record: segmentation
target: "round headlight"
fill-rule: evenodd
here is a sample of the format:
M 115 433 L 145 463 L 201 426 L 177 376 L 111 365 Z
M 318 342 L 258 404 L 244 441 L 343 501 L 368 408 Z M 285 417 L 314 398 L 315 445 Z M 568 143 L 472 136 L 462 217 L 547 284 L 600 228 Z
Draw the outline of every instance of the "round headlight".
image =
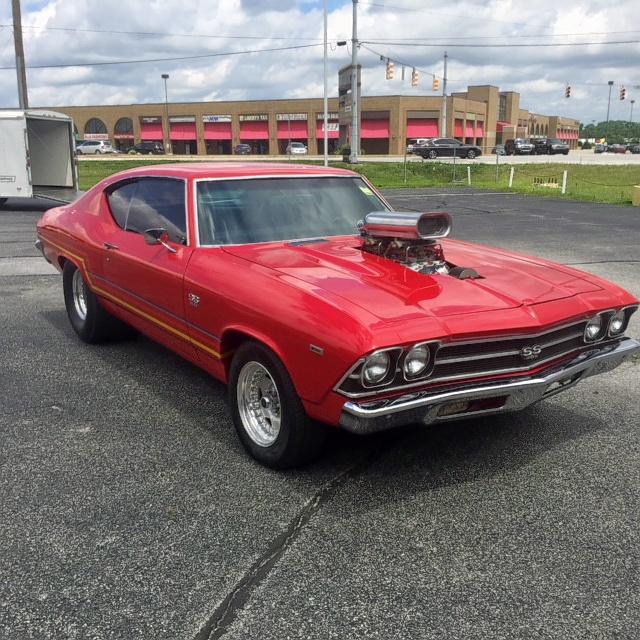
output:
M 600 336 L 602 331 L 602 318 L 599 314 L 590 319 L 587 323 L 585 328 L 584 337 L 585 341 L 590 342 L 597 340 Z
M 409 350 L 404 360 L 404 373 L 406 378 L 410 379 L 418 377 L 425 373 L 430 361 L 430 351 L 428 346 L 423 344 L 416 345 Z
M 381 352 L 374 353 L 367 357 L 364 363 L 362 372 L 363 376 L 363 381 L 369 384 L 377 384 L 384 380 L 389 370 L 390 362 L 390 358 L 388 352 L 383 351 Z
M 610 336 L 615 336 L 619 335 L 623 332 L 625 323 L 625 315 L 624 311 L 619 311 L 614 315 L 612 316 L 609 322 L 609 327 L 608 331 Z

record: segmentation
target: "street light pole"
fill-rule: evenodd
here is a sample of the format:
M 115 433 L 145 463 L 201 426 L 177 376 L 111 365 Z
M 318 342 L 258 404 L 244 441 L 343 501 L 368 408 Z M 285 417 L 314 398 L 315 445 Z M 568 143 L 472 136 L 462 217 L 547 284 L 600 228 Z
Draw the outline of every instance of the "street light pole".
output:
M 323 74 L 324 78 L 323 99 L 323 146 L 324 166 L 328 167 L 328 133 L 327 129 L 328 125 L 328 79 L 327 64 L 328 22 L 328 0 L 324 0 L 323 14 L 324 22 L 324 33 L 323 44 L 324 48 L 323 61 Z
M 633 120 L 633 109 L 635 101 L 635 99 L 631 99 L 633 100 L 630 100 L 630 121 L 632 124 Z
M 360 143 L 359 120 L 358 115 L 359 109 L 358 90 L 357 83 L 358 75 L 357 71 L 358 57 L 357 18 L 357 8 L 358 0 L 352 0 L 353 8 L 352 31 L 352 56 L 351 79 L 351 98 L 352 118 L 350 163 L 357 163 Z
M 22 34 L 20 0 L 12 0 L 13 30 L 18 90 L 19 109 L 28 109 L 28 97 L 26 75 Z
M 444 57 L 444 63 L 443 86 L 443 102 L 442 125 L 442 136 L 446 138 L 447 136 L 447 69 L 448 55 L 445 50 Z
M 610 108 L 611 95 L 612 87 L 614 83 L 614 81 L 608 81 L 609 88 L 608 103 L 606 120 L 607 124 L 609 122 Z
M 170 126 L 169 116 L 168 99 L 167 81 L 169 77 L 169 74 L 163 73 L 161 76 L 164 82 L 165 98 L 165 114 L 167 130 L 167 137 L 165 149 L 165 153 L 171 155 L 172 153 L 171 145 Z

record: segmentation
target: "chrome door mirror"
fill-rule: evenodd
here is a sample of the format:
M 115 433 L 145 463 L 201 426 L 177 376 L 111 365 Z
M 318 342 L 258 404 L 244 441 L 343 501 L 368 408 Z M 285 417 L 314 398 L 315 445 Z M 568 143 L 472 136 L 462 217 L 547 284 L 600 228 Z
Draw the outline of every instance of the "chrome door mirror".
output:
M 170 253 L 177 253 L 177 250 L 169 244 L 169 236 L 167 230 L 163 228 L 151 228 L 144 231 L 143 236 L 147 245 L 155 245 L 159 244 L 165 247 Z

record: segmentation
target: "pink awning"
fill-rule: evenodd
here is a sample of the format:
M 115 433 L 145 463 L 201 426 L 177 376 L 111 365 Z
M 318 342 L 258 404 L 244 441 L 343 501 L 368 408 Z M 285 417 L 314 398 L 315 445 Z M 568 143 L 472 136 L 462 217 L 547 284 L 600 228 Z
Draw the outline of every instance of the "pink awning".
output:
M 339 139 L 339 132 L 338 123 L 329 121 L 328 124 L 328 128 L 327 135 L 328 139 Z M 319 141 L 324 138 L 324 120 L 318 120 L 316 126 L 316 136 Z
M 476 127 L 475 132 L 476 138 L 484 138 L 484 123 L 483 121 L 480 121 L 476 122 Z
M 268 121 L 240 121 L 240 140 L 269 140 L 269 125 Z
M 475 137 L 474 134 L 474 123 L 472 122 L 467 121 L 465 125 L 465 137 L 471 137 L 471 138 Z
M 197 140 L 196 126 L 195 123 L 170 123 L 170 140 Z
M 454 137 L 463 137 L 463 120 L 461 119 L 455 119 L 454 128 Z
M 232 140 L 232 130 L 230 122 L 206 122 L 204 125 L 204 140 Z
M 307 121 L 305 120 L 296 120 L 286 121 L 277 121 L 277 138 L 286 140 L 290 138 L 298 140 L 308 138 Z
M 389 139 L 389 124 L 388 120 L 380 119 L 363 119 L 361 125 L 361 138 L 365 139 Z
M 430 138 L 439 136 L 439 123 L 437 118 L 422 118 L 418 119 L 409 119 L 407 122 L 407 138 Z
M 148 141 L 157 141 L 155 140 L 163 141 L 163 128 L 161 123 L 141 123 L 141 129 L 140 136 L 141 140 Z
M 499 121 L 496 124 L 496 132 L 503 132 L 505 128 L 513 128 L 511 124 L 509 122 Z

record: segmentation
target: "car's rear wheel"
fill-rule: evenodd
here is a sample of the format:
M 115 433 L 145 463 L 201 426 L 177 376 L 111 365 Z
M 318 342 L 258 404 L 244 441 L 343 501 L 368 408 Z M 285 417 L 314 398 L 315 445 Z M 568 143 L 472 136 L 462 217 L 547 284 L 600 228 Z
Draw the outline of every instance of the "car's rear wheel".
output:
M 474 159 L 476 156 L 476 152 L 473 150 L 469 150 L 466 157 L 469 159 Z
M 307 415 L 288 373 L 281 361 L 271 350 L 256 342 L 246 342 L 236 351 L 230 368 L 228 392 L 233 421 L 240 440 L 249 454 L 264 465 L 277 469 L 282 469 L 300 465 L 313 459 L 321 452 L 326 435 L 326 427 L 313 422 Z
M 70 323 L 77 334 L 85 343 L 97 343 L 122 337 L 132 333 L 132 330 L 110 314 L 101 306 L 96 296 L 89 288 L 80 270 L 72 262 L 67 261 L 63 269 L 63 285 L 65 304 Z
M 438 156 L 438 154 L 436 150 L 433 149 L 428 152 L 427 157 L 430 159 L 436 159 Z

